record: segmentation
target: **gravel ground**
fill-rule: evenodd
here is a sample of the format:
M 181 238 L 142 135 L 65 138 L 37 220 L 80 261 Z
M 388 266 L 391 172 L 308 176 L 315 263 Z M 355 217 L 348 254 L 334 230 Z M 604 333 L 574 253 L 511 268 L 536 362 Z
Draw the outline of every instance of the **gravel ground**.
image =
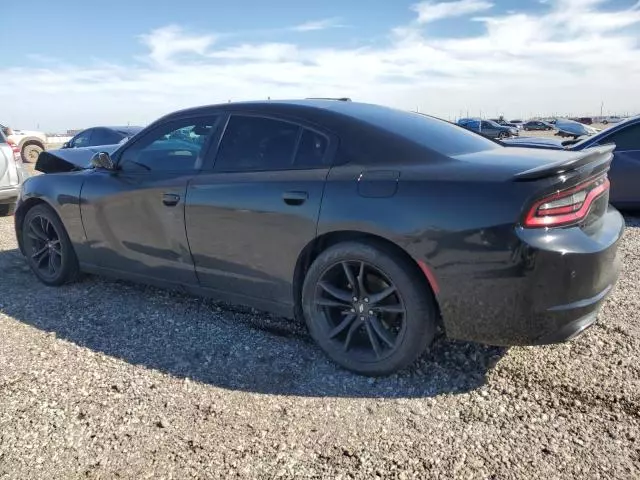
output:
M 598 324 L 572 343 L 553 346 L 503 349 L 441 340 L 415 367 L 390 378 L 372 380 L 352 375 L 333 366 L 309 340 L 301 326 L 263 314 L 169 292 L 90 277 L 76 284 L 56 289 L 39 284 L 17 252 L 11 218 L 0 219 L 0 478 L 345 478 L 478 478 L 482 479 L 567 478 L 640 479 L 640 219 L 630 218 L 623 243 L 624 273 L 603 311 Z

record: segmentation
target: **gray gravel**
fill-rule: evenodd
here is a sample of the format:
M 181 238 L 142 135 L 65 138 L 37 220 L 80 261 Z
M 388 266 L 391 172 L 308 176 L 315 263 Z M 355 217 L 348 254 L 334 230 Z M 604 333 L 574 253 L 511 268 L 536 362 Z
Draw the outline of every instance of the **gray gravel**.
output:
M 164 291 L 90 277 L 77 284 L 56 289 L 39 284 L 17 252 L 11 218 L 0 219 L 0 478 L 367 478 L 480 478 L 484 479 L 565 478 L 640 479 L 640 220 L 631 218 L 623 243 L 624 271 L 618 287 L 607 302 L 598 324 L 572 343 L 546 347 L 504 349 L 440 340 L 416 367 L 390 378 L 374 380 L 355 376 L 333 366 L 309 340 L 301 326 L 249 310 Z

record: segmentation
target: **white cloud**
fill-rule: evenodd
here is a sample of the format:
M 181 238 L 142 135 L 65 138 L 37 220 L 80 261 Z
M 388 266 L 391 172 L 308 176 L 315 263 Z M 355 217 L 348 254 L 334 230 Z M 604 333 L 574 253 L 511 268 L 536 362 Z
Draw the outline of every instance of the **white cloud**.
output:
M 462 0 L 442 2 L 436 2 L 428 0 L 416 4 L 412 6 L 412 10 L 418 13 L 417 23 L 424 24 L 446 18 L 457 17 L 468 15 L 490 9 L 494 4 L 484 0 Z
M 160 115 L 179 108 L 234 100 L 320 96 L 343 96 L 436 114 L 445 117 L 470 114 L 521 116 L 560 113 L 583 115 L 599 113 L 602 100 L 608 113 L 640 113 L 640 97 L 636 94 L 640 79 L 640 5 L 615 10 L 604 0 L 549 0 L 540 14 L 517 12 L 473 18 L 484 27 L 482 33 L 471 37 L 433 38 L 415 21 L 391 29 L 387 44 L 354 48 L 311 46 L 295 43 L 299 36 L 292 36 L 290 41 L 253 43 L 208 32 L 198 34 L 177 26 L 162 27 L 139 37 L 148 50 L 143 60 L 132 58 L 124 65 L 96 61 L 88 65 L 67 64 L 31 57 L 38 67 L 0 68 L 4 88 L 0 92 L 4 122 L 22 128 L 62 129 L 112 123 L 147 123 Z
M 175 25 L 171 25 L 154 30 L 148 34 L 140 35 L 141 42 L 149 48 L 149 58 L 153 61 L 159 64 L 167 64 L 176 54 L 183 53 L 190 53 L 203 55 L 216 39 L 216 35 L 189 35 L 180 27 Z
M 339 28 L 345 26 L 341 24 L 341 19 L 336 17 L 313 21 L 311 21 L 300 24 L 290 28 L 294 31 L 303 32 L 324 30 L 332 28 Z

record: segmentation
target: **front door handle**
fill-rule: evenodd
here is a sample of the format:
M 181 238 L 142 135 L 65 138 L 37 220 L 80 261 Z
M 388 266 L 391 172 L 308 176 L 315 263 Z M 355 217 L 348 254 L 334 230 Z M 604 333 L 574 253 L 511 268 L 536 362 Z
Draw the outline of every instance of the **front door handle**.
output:
M 285 203 L 289 205 L 300 205 L 304 203 L 308 198 L 308 192 L 304 191 L 287 191 L 289 192 L 284 192 L 282 197 Z
M 178 204 L 180 200 L 180 196 L 176 194 L 168 193 L 164 193 L 163 196 L 162 201 L 164 205 L 169 206 L 174 206 Z

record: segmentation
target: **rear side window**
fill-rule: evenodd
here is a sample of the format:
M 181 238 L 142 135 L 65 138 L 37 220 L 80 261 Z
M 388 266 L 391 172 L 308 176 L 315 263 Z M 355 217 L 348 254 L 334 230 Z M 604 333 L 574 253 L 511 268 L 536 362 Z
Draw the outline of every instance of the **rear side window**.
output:
M 266 171 L 312 168 L 319 167 L 327 163 L 327 155 L 328 139 L 323 135 L 289 122 L 269 118 L 253 116 L 232 115 L 225 130 L 218 152 L 214 167 L 214 171 L 227 172 Z
M 468 129 L 474 127 L 470 125 L 465 128 L 440 119 L 417 113 L 404 111 L 380 106 L 359 104 L 356 114 L 357 118 L 380 128 L 391 132 L 401 137 L 409 139 L 418 144 L 444 155 L 451 156 L 473 153 L 492 149 L 505 148 L 498 143 L 488 139 Z M 340 108 L 346 112 L 346 105 L 338 105 L 334 109 Z
M 634 125 L 623 129 L 608 136 L 599 143 L 601 144 L 616 143 L 616 151 L 623 151 L 640 150 L 640 122 Z
M 111 130 L 100 128 L 95 129 L 91 138 L 91 144 L 95 146 L 104 145 L 110 145 L 117 144 L 121 140 L 122 136 L 119 134 Z
M 325 136 L 316 132 L 304 128 L 295 159 L 295 165 L 301 168 L 311 168 L 321 166 L 327 163 L 327 154 L 328 141 Z

